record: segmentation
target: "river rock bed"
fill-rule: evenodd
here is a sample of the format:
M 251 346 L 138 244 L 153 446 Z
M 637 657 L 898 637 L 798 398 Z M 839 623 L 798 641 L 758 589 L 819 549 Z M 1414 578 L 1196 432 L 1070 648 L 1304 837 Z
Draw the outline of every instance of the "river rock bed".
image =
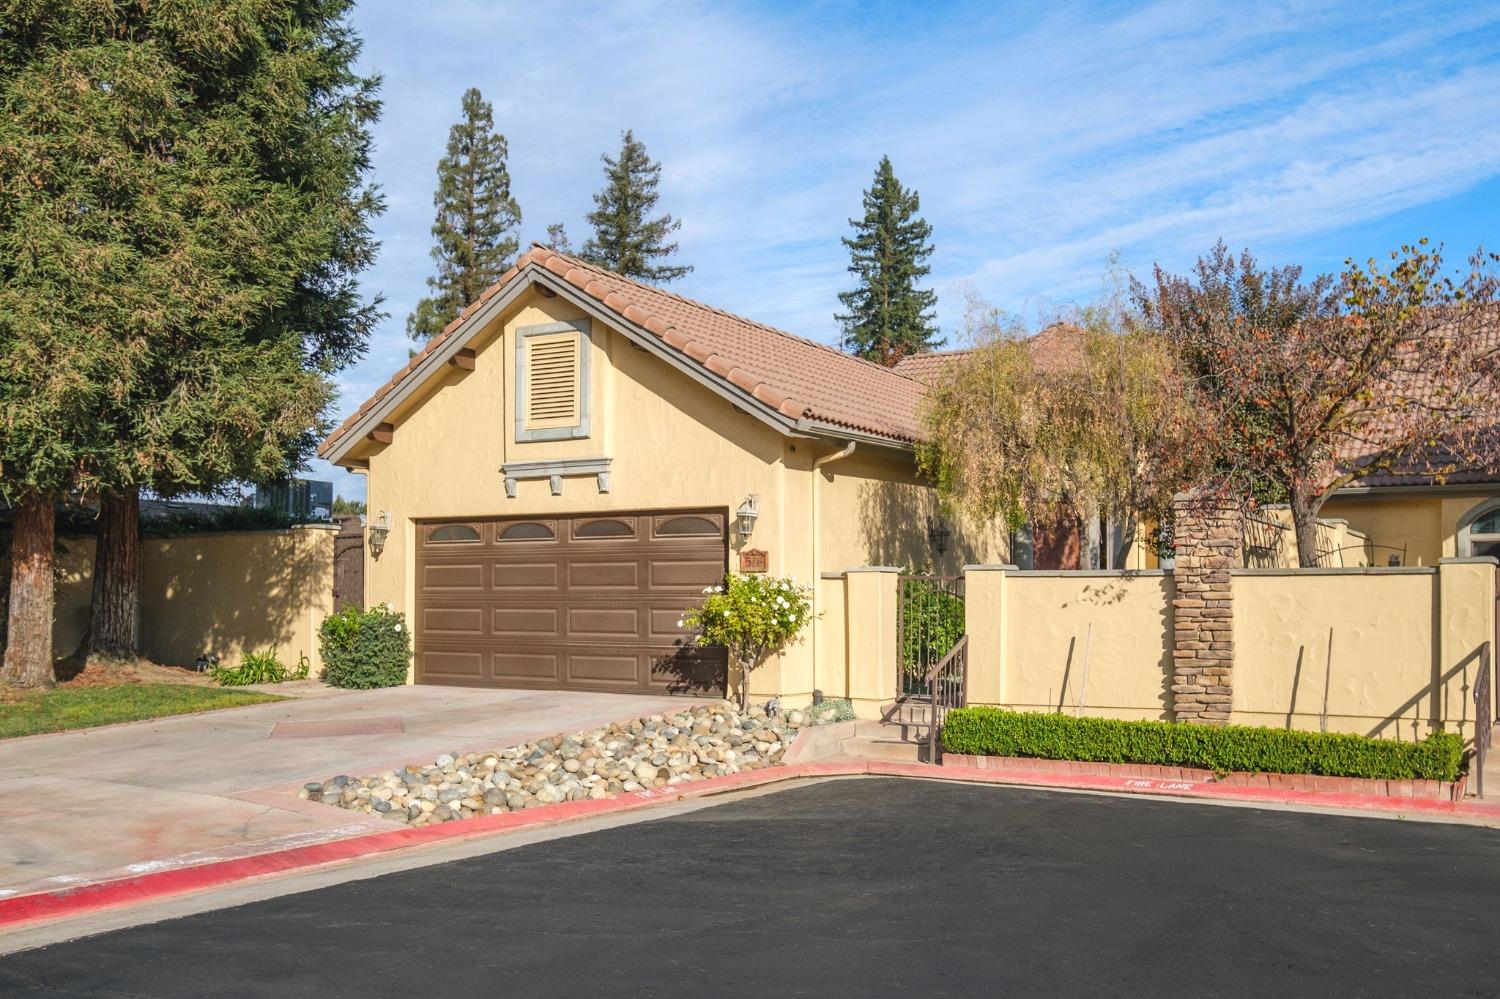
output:
M 610 798 L 621 794 L 777 766 L 799 727 L 808 722 L 802 711 L 770 715 L 759 705 L 743 712 L 732 702 L 718 701 L 620 722 L 586 731 L 554 736 L 488 752 L 446 754 L 429 764 L 416 764 L 366 777 L 342 775 L 304 785 L 299 797 L 420 826 L 576 800 Z

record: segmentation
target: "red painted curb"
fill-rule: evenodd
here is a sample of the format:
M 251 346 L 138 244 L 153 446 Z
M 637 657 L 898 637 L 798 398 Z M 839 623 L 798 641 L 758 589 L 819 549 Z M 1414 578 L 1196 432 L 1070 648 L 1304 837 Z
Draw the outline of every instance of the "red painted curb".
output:
M 662 802 L 697 798 L 799 778 L 868 775 L 1031 787 L 1140 794 L 1204 800 L 1226 800 L 1265 804 L 1288 804 L 1404 814 L 1467 815 L 1500 819 L 1500 804 L 1443 801 L 1434 799 L 1374 797 L 1355 794 L 1161 780 L 1137 777 L 992 770 L 880 761 L 849 760 L 790 764 L 762 770 L 626 794 L 616 798 L 570 802 L 416 828 L 407 827 L 101 883 L 0 899 L 0 927 L 12 927 L 212 888 L 256 878 L 342 862 L 386 852 L 556 824 L 654 806 Z

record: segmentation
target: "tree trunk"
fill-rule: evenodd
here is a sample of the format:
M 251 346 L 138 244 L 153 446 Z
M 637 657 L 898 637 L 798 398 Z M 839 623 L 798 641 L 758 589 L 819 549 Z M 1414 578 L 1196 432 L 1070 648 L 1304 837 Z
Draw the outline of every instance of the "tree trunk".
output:
M 1121 528 L 1120 544 L 1116 550 L 1116 556 L 1113 564 L 1115 569 L 1122 570 L 1128 567 L 1128 562 L 1139 531 L 1139 520 L 1134 514 L 1125 516 Z
M 138 655 L 139 645 L 141 555 L 139 528 L 139 489 L 133 487 L 118 494 L 105 494 L 101 500 L 92 590 L 92 616 L 87 640 L 87 652 L 126 656 Z
M 1317 567 L 1319 554 L 1317 548 L 1318 521 L 1317 516 L 1321 505 L 1304 487 L 1293 487 L 1288 490 L 1290 507 L 1295 533 L 1299 567 Z
M 1098 507 L 1092 506 L 1083 513 L 1082 519 L 1080 568 L 1091 570 L 1100 569 L 1104 540 L 1101 529 L 1101 515 Z
M 11 565 L 11 535 L 9 531 L 0 531 L 0 655 L 7 645 Z
M 52 634 L 54 603 L 54 566 L 55 514 L 51 501 L 31 499 L 16 505 L 12 552 L 10 601 L 8 611 L 8 640 L 0 673 L 0 685 L 19 688 L 44 688 L 54 685 Z

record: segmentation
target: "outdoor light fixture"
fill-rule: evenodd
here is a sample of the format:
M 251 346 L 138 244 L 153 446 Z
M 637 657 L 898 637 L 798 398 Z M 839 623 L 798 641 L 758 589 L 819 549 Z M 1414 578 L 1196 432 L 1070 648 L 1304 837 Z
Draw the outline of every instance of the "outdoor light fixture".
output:
M 940 556 L 944 555 L 948 549 L 951 536 L 951 529 L 942 517 L 929 517 L 927 521 L 928 525 L 928 539 L 936 553 Z
M 747 540 L 751 537 L 759 511 L 759 501 L 758 494 L 749 494 L 739 506 L 736 512 L 738 532 L 741 538 Z
M 372 557 L 378 558 L 383 550 L 386 539 L 390 531 L 390 515 L 388 511 L 381 511 L 378 516 L 368 527 L 368 546 Z

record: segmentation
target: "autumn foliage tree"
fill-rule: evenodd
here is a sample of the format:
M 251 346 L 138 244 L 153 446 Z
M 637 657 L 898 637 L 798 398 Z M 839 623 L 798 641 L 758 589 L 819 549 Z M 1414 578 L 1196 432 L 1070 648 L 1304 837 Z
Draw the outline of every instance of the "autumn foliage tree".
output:
M 1301 566 L 1317 565 L 1317 517 L 1325 500 L 1336 490 L 1374 473 L 1393 473 L 1440 481 L 1458 471 L 1495 466 L 1500 422 L 1500 331 L 1494 256 L 1476 254 L 1461 275 L 1446 274 L 1440 253 L 1421 242 L 1390 254 L 1389 264 L 1348 262 L 1342 276 L 1303 280 L 1299 267 L 1261 268 L 1248 252 L 1233 256 L 1221 242 L 1188 276 L 1174 276 L 1157 267 L 1152 285 L 1134 284 L 1133 294 L 1144 330 L 1158 334 L 1194 374 L 1197 389 L 1215 416 L 1220 486 L 1248 495 L 1269 489 L 1289 504 Z
M 951 362 L 929 391 L 924 415 L 925 441 L 918 449 L 919 461 L 947 501 L 980 519 L 1003 517 L 1015 527 L 1025 522 L 1046 526 L 1069 518 L 1087 525 L 1107 513 L 1122 527 L 1116 564 L 1122 564 L 1143 523 L 1163 521 L 1174 494 L 1197 477 L 1210 455 L 1191 382 L 1161 339 L 1147 331 L 1124 331 L 1110 310 L 1084 310 L 1081 325 L 1058 323 L 1029 338 L 989 309 L 971 310 L 969 326 L 975 349 Z

